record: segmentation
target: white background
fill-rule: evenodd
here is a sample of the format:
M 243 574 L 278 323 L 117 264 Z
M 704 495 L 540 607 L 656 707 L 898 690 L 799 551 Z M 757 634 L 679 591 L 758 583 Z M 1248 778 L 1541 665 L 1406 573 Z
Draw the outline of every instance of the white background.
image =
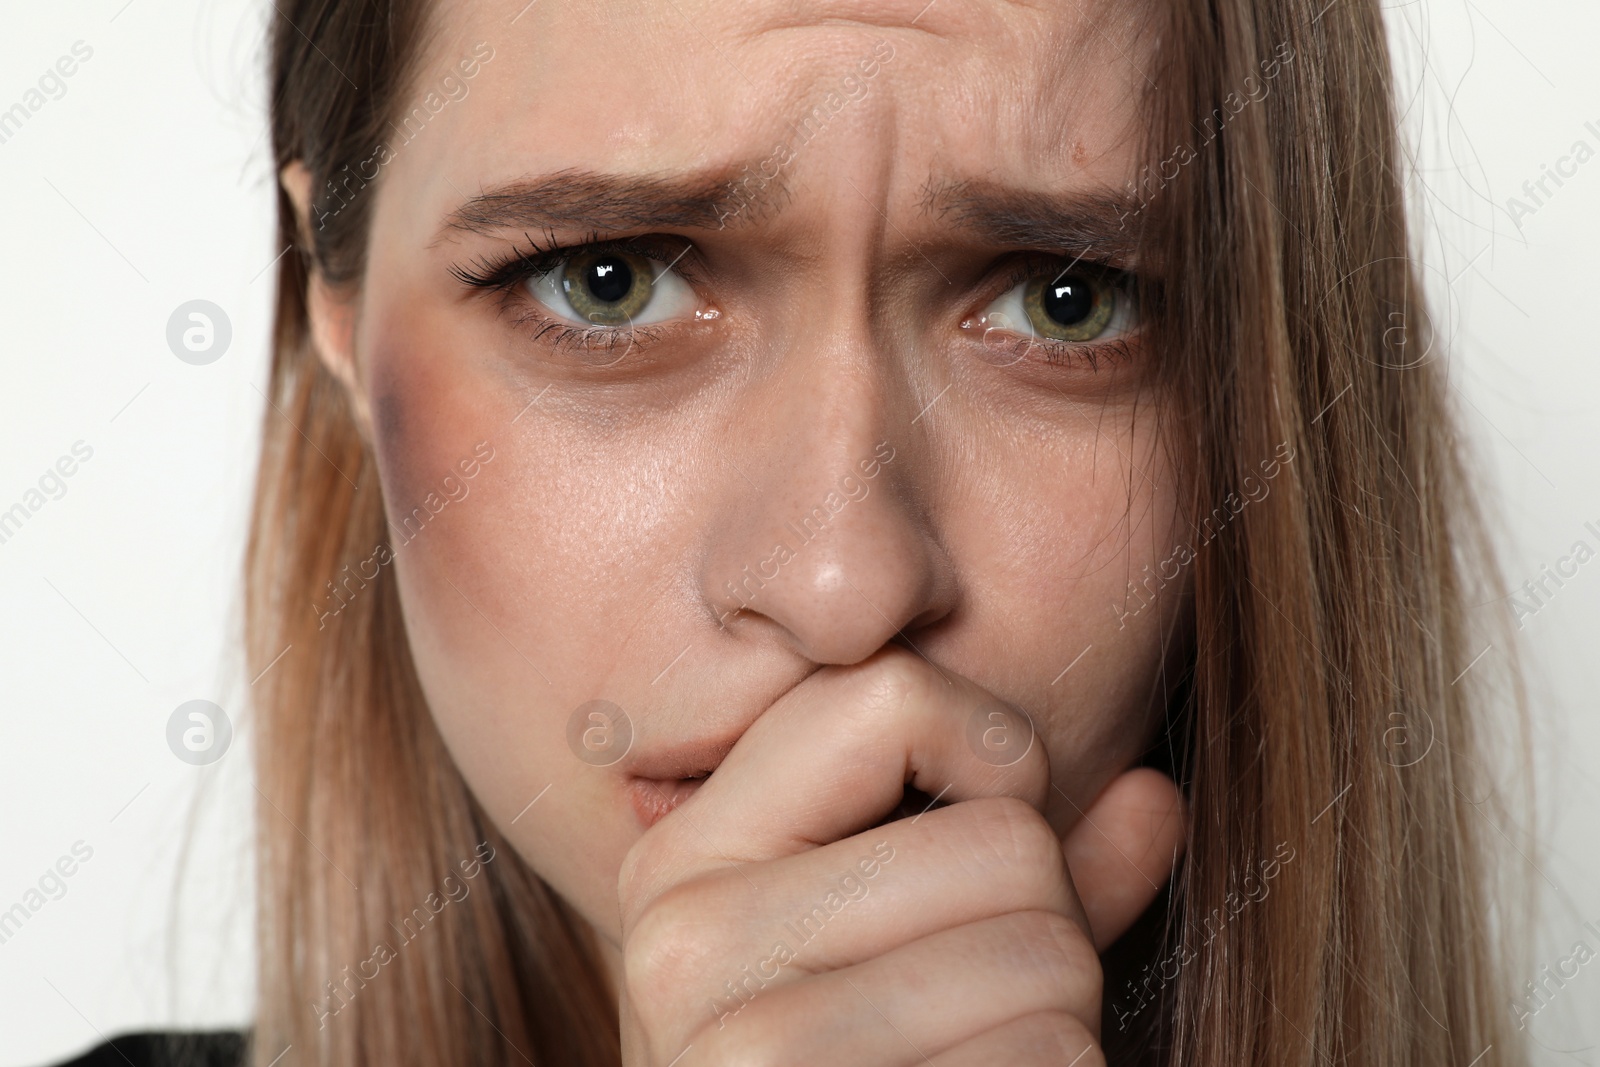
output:
M 236 655 L 238 570 L 264 384 L 273 264 L 270 155 L 265 137 L 262 30 L 270 6 L 251 0 L 97 0 L 79 4 L 11 6 L 0 44 L 0 111 L 14 103 L 80 39 L 94 55 L 0 150 L 5 260 L 0 270 L 0 511 L 12 506 L 80 439 L 94 454 L 0 551 L 0 911 L 12 906 L 79 840 L 94 854 L 0 951 L 0 1067 L 45 1064 L 128 1028 L 247 1024 L 252 994 L 249 737 L 207 769 L 179 763 L 165 743 L 166 720 L 181 702 L 208 698 L 239 716 L 249 688 Z M 1449 327 L 1455 391 L 1502 521 L 1507 576 L 1517 587 L 1600 525 L 1600 346 L 1596 345 L 1600 159 L 1588 163 L 1518 228 L 1505 202 L 1581 139 L 1600 151 L 1600 7 L 1591 0 L 1425 0 L 1389 10 L 1410 130 L 1419 149 L 1418 198 L 1435 298 Z M 1533 961 L 1553 964 L 1600 923 L 1600 740 L 1592 697 L 1600 677 L 1600 561 L 1583 568 L 1525 627 L 1536 718 L 1543 851 L 1530 856 L 1548 893 Z M 1600 961 L 1565 987 L 1532 1025 L 1541 1064 L 1600 1063 Z M 201 297 L 226 309 L 235 339 L 223 358 L 205 367 L 180 363 L 166 345 L 166 322 L 177 305 Z M 185 841 L 191 842 L 182 898 L 172 888 Z

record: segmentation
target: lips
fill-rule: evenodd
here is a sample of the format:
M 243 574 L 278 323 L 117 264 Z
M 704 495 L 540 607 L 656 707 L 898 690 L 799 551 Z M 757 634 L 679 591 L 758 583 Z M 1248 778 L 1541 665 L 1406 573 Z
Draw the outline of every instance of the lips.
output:
M 654 825 L 691 796 L 706 781 L 706 777 L 677 779 L 657 779 L 634 777 L 628 783 L 627 790 L 630 802 L 643 827 L 647 829 Z
M 720 765 L 741 735 L 743 731 L 723 737 L 686 742 L 675 746 L 652 747 L 631 753 L 625 765 L 625 771 L 631 777 L 660 782 L 702 778 L 708 775 Z
M 646 830 L 658 822 L 695 792 L 726 757 L 741 735 L 694 741 L 632 754 L 626 765 L 628 797 L 633 808 Z

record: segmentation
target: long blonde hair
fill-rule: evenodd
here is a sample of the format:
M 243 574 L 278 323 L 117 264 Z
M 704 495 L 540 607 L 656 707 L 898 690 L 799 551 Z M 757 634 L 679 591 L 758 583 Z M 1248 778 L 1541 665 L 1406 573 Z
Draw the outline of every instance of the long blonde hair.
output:
M 1494 844 L 1507 828 L 1487 763 L 1486 665 L 1469 663 L 1482 642 L 1467 615 L 1477 587 L 1495 584 L 1492 557 L 1473 503 L 1409 243 L 1389 65 L 1379 4 L 1367 0 L 1172 0 L 1152 22 L 1151 165 L 1129 189 L 1143 260 L 1161 271 L 1150 291 L 1152 346 L 1163 362 L 1167 445 L 1192 489 L 1186 513 L 1207 541 L 1193 556 L 1184 672 L 1155 761 L 1175 773 L 1195 813 L 1184 862 L 1164 895 L 1106 958 L 1103 1031 L 1111 1063 L 1456 1065 L 1525 1063 L 1510 1027 L 1507 942 L 1519 928 L 1517 911 L 1494 911 Z M 313 268 L 334 284 L 360 283 L 371 200 L 356 164 L 370 154 L 421 59 L 428 12 L 421 0 L 279 0 L 271 37 L 272 132 L 276 164 L 306 164 L 324 223 L 304 239 L 287 196 L 279 192 L 280 241 L 296 250 L 280 264 L 274 358 L 246 572 L 247 655 L 257 686 L 260 983 L 253 1061 L 264 1067 L 291 1044 L 299 1064 L 617 1064 L 616 1004 L 587 925 L 513 853 L 477 806 L 435 731 L 410 661 L 392 568 L 353 572 L 387 537 L 375 464 L 343 391 L 310 351 L 304 292 Z M 330 584 L 354 594 L 336 617 L 318 617 Z M 1270 493 L 1250 489 L 1275 455 Z

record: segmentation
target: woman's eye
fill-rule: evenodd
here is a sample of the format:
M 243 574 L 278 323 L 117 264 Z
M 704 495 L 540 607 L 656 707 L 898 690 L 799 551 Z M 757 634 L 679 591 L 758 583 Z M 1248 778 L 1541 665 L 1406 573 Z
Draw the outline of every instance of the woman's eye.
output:
M 1066 342 L 1107 341 L 1130 332 L 1135 324 L 1134 303 L 1127 284 L 1119 273 L 1082 266 L 1071 266 L 1064 270 L 1038 273 L 1007 291 L 984 311 L 983 323 L 987 329 L 1002 328 L 1035 339 Z
M 570 254 L 548 271 L 525 282 L 530 296 L 554 313 L 575 323 L 607 327 L 621 327 L 653 323 L 691 313 L 695 306 L 695 293 L 684 279 L 660 261 L 626 251 L 595 251 Z

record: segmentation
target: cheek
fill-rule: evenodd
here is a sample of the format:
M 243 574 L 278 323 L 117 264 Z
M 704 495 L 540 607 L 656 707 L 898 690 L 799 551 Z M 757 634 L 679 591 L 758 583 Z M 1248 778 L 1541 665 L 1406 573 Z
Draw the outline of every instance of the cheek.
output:
M 563 551 L 563 511 L 555 496 L 564 480 L 555 448 L 527 420 L 511 424 L 519 406 L 502 384 L 440 358 L 460 345 L 419 322 L 395 314 L 369 351 L 374 437 L 407 641 L 428 708 L 453 761 L 475 796 L 521 854 L 568 899 L 587 903 L 594 887 L 613 877 L 624 844 L 593 835 L 577 848 L 569 831 L 602 804 L 592 792 L 600 778 L 565 747 L 570 710 L 593 696 L 584 687 L 606 674 L 580 636 L 585 612 L 573 613 L 583 578 L 548 560 Z M 465 498 L 452 502 L 444 490 L 445 478 L 463 479 L 459 462 L 470 457 L 480 464 Z
M 472 453 L 474 438 L 472 421 L 461 418 L 458 399 L 421 358 L 428 340 L 422 337 L 410 344 L 376 344 L 369 358 L 372 369 L 371 401 L 374 445 L 390 541 L 396 556 L 396 568 L 409 595 L 423 601 L 416 606 L 438 609 L 431 583 L 420 581 L 441 542 L 454 542 L 463 531 L 463 510 L 444 506 L 443 478 L 454 473 L 457 460 Z
M 552 760 L 562 763 L 551 774 L 584 769 L 566 749 L 566 719 L 579 705 L 596 698 L 628 703 L 615 688 L 643 663 L 666 662 L 678 651 L 661 621 L 693 509 L 667 507 L 662 487 L 683 484 L 689 474 L 673 467 L 695 450 L 685 433 L 650 434 L 647 439 L 673 442 L 655 455 L 635 436 L 563 411 L 555 391 L 530 410 L 528 400 L 542 391 L 505 370 L 505 361 L 476 364 L 449 356 L 468 347 L 448 326 L 400 307 L 378 313 L 369 356 L 374 437 L 408 638 L 424 694 L 457 762 L 479 794 L 491 793 L 511 750 L 523 777 Z M 470 457 L 479 463 L 476 475 L 465 480 L 459 464 Z M 469 490 L 460 500 L 450 500 L 448 481 Z
M 988 663 L 982 678 L 991 687 L 1015 694 L 1034 716 L 1057 782 L 1081 807 L 1109 778 L 1137 758 L 1160 711 L 1157 686 L 1164 652 L 1178 641 L 1189 568 L 1184 568 L 1134 616 L 1124 607 L 1128 584 L 1155 570 L 1183 537 L 1175 524 L 1177 495 L 1172 473 L 1151 441 L 1136 431 L 1060 446 L 1044 460 L 1014 461 L 1007 469 L 1017 472 L 998 506 L 973 507 L 963 526 L 974 568 L 963 585 L 973 594 L 975 616 L 961 661 Z M 1141 473 L 1133 471 L 1129 457 L 1137 457 Z
M 427 322 L 389 311 L 366 356 L 370 370 L 374 444 L 408 643 L 429 706 L 445 740 L 475 789 L 483 782 L 493 794 L 496 783 L 511 778 L 485 741 L 516 724 L 494 722 L 506 705 L 501 689 L 521 693 L 522 732 L 528 731 L 526 694 L 538 692 L 539 675 L 498 637 L 488 619 L 501 612 L 507 560 L 514 546 L 507 543 L 507 524 L 496 521 L 495 488 L 506 443 L 494 416 L 477 403 L 460 376 L 437 355 L 453 350 L 449 338 L 432 336 Z M 452 501 L 445 485 L 461 483 L 461 461 L 476 458 L 486 445 L 496 458 L 481 464 L 465 498 Z
M 408 440 L 406 410 L 416 390 L 401 374 L 390 368 L 386 359 L 373 389 L 372 400 L 374 446 L 384 498 L 386 517 L 392 525 L 404 509 L 399 507 L 400 502 L 412 499 L 420 480 L 416 473 L 422 443 L 414 433 Z
M 1164 662 L 1182 645 L 1190 568 L 1166 569 L 1171 578 L 1155 578 L 1162 560 L 1169 560 L 1183 535 L 1176 525 L 1176 497 L 1166 471 L 1147 469 L 1155 485 L 1144 483 L 1129 496 L 1126 480 L 1113 497 L 1098 500 L 1099 522 L 1084 524 L 1078 558 L 1083 562 L 1067 579 L 1071 621 L 1068 629 L 1078 634 L 1072 660 L 1062 661 L 1066 674 L 1052 674 L 1047 744 L 1056 783 L 1065 794 L 1051 797 L 1058 810 L 1050 814 L 1064 825 L 1077 816 L 1110 780 L 1142 756 L 1165 711 Z

